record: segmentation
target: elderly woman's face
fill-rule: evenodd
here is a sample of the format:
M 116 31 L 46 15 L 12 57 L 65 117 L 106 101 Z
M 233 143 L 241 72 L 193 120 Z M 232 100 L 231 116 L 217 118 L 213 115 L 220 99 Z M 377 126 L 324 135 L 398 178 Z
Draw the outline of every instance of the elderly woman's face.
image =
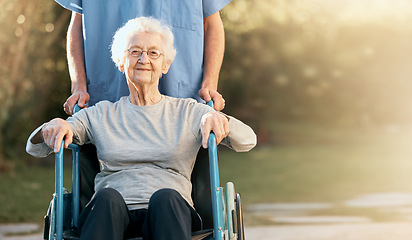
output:
M 160 77 L 168 71 L 170 64 L 165 62 L 162 47 L 162 39 L 159 34 L 142 32 L 136 34 L 131 37 L 128 45 L 129 49 L 125 53 L 125 61 L 123 66 L 126 76 L 126 78 L 136 84 L 157 84 Z M 156 53 L 160 53 L 160 55 L 156 60 Z

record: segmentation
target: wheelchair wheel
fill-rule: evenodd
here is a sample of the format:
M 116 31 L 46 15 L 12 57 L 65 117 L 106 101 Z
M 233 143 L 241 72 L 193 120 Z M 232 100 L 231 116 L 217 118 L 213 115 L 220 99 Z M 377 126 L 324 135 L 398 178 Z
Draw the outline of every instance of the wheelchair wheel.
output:
M 237 221 L 238 233 L 237 231 L 238 236 L 237 240 L 244 240 L 245 238 L 244 233 L 243 216 L 241 204 L 241 200 L 240 195 L 238 192 L 236 195 L 236 203 L 237 217 Z
M 228 240 L 245 240 L 244 234 L 243 215 L 241 205 L 241 201 L 240 194 L 235 192 L 234 184 L 229 181 L 226 185 L 226 190 L 227 212 L 227 220 Z
M 226 184 L 226 189 L 227 213 L 226 211 L 227 221 L 228 239 L 230 240 L 237 239 L 237 225 L 236 216 L 235 199 L 236 195 L 235 192 L 234 185 L 231 181 Z
M 56 228 L 55 223 L 56 225 L 56 217 L 55 200 L 55 196 L 53 196 L 53 198 L 51 202 L 49 207 L 48 212 L 45 219 L 45 225 L 49 224 L 48 225 L 48 231 L 47 240 L 50 240 L 55 239 Z M 46 237 L 46 230 L 47 226 L 45 226 L 45 232 L 44 237 Z M 49 218 L 46 220 L 47 216 Z
M 52 200 L 49 205 L 48 209 L 45 216 L 44 217 L 44 230 L 43 239 L 45 240 L 49 240 L 50 231 L 51 215 L 53 204 L 53 200 Z

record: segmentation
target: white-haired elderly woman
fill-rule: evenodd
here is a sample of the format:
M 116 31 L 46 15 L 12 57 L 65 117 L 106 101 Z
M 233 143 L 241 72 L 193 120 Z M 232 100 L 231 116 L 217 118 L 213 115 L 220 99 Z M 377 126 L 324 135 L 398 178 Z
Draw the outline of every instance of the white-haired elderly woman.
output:
M 191 233 L 198 224 L 198 216 L 193 208 L 191 196 L 191 174 L 198 150 L 202 146 L 207 149 L 207 141 L 210 130 L 215 133 L 217 141 L 237 151 L 248 151 L 256 145 L 256 136 L 251 128 L 234 118 L 215 111 L 208 106 L 191 99 L 180 99 L 161 95 L 158 89 L 159 78 L 168 71 L 176 53 L 173 44 L 173 35 L 168 26 L 153 18 L 141 17 L 128 22 L 116 32 L 112 46 L 112 57 L 119 70 L 125 73 L 131 95 L 122 98 L 114 103 L 104 101 L 82 110 L 65 120 L 56 118 L 42 125 L 31 134 L 27 143 L 27 152 L 37 157 L 43 157 L 53 152 L 59 152 L 61 142 L 65 139 L 65 148 L 72 142 L 79 144 L 92 143 L 96 146 L 101 171 L 95 178 L 95 194 L 81 214 L 79 222 L 80 239 L 121 239 L 132 236 L 142 236 L 146 239 L 191 239 Z

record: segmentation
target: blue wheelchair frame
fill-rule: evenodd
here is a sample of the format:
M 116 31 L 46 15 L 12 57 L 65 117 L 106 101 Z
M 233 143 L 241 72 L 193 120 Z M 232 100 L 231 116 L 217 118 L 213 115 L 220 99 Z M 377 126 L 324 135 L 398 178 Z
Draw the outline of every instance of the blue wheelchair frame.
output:
M 214 235 L 216 240 L 222 240 L 224 237 L 224 219 L 223 212 L 224 214 L 223 205 L 223 200 L 224 198 L 223 193 L 223 189 L 220 185 L 220 181 L 218 163 L 217 146 L 215 134 L 211 132 L 208 141 L 208 145 L 210 173 L 211 188 L 212 208 L 213 217 Z M 213 102 L 211 101 L 207 104 L 213 108 Z
M 212 204 L 213 224 L 213 238 L 209 238 L 207 239 L 220 240 L 224 240 L 225 230 L 230 230 L 234 227 L 226 227 L 235 221 L 231 210 L 226 214 L 224 199 L 224 190 L 220 185 L 218 162 L 218 157 L 216 139 L 214 133 L 211 133 L 209 137 L 208 143 L 210 182 Z M 62 141 L 60 151 L 55 154 L 55 192 L 51 203 L 50 226 L 48 240 L 63 240 L 64 208 L 63 200 L 64 196 L 63 179 L 63 159 L 64 141 Z M 78 227 L 79 209 L 79 151 L 80 149 L 78 145 L 74 144 L 69 144 L 68 148 L 72 150 L 72 202 L 71 209 L 72 213 L 71 226 Z M 208 102 L 209 106 L 213 107 L 213 103 Z M 240 204 L 240 196 L 238 196 L 238 204 Z M 233 224 L 244 224 L 239 222 Z M 232 237 L 228 238 L 234 239 L 232 232 Z M 244 235 L 243 237 L 238 239 L 244 239 Z

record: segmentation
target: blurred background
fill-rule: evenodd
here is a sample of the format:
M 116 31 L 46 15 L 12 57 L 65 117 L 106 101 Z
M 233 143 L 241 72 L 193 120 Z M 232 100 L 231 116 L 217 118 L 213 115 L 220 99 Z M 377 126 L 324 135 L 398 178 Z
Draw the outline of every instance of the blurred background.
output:
M 330 205 L 301 213 L 307 216 L 360 216 L 372 221 L 409 221 L 412 217 L 412 106 L 412 23 L 412 2 L 407 0 L 349 0 L 345 1 L 327 0 L 262 0 L 258 1 L 234 0 L 221 12 L 226 34 L 226 51 L 220 77 L 219 90 L 227 101 L 225 112 L 238 118 L 251 125 L 258 135 L 259 145 L 249 153 L 236 154 L 221 149 L 221 182 L 232 180 L 244 199 L 247 225 L 282 224 L 275 204 L 296 203 L 326 203 Z M 62 105 L 70 94 L 70 86 L 65 49 L 66 33 L 71 13 L 50 0 L 0 0 L 0 106 L 0 223 L 17 222 L 41 222 L 53 192 L 53 159 L 34 159 L 25 153 L 25 143 L 30 133 L 42 123 L 56 117 L 66 118 Z M 352 204 L 366 196 L 375 196 L 375 203 L 384 200 L 379 206 Z M 274 210 L 274 214 L 258 212 L 261 206 Z

